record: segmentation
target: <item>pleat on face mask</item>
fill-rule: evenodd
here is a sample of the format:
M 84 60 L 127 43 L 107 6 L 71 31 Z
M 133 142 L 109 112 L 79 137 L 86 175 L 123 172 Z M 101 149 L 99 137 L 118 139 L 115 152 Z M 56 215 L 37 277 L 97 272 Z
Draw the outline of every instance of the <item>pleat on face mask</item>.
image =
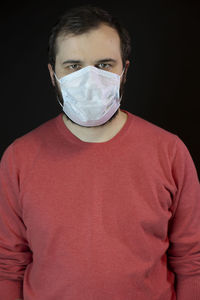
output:
M 120 106 L 120 79 L 124 71 L 123 71 L 121 75 L 102 70 L 92 66 L 89 66 L 77 71 L 58 79 L 55 73 L 55 78 L 59 81 L 64 103 L 62 106 L 65 113 L 68 117 L 76 123 L 83 126 L 95 126 L 102 125 L 111 118 Z

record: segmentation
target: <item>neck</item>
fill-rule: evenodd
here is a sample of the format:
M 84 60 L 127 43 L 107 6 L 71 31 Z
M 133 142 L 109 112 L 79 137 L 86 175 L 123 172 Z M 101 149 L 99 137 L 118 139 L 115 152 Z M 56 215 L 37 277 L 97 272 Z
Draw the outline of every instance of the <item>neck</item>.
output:
M 96 143 L 105 142 L 111 139 L 112 138 L 119 132 L 126 122 L 127 118 L 127 114 L 123 112 L 119 109 L 119 110 L 115 117 L 109 122 L 102 126 L 92 127 L 86 127 L 78 125 L 73 123 L 63 114 L 63 120 L 67 128 L 78 138 L 83 141 L 88 142 L 92 142 Z

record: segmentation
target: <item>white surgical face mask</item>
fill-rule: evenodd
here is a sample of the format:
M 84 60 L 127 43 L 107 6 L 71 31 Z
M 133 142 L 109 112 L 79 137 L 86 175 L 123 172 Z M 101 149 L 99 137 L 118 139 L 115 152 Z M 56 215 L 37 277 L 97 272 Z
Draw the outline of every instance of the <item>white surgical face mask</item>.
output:
M 76 123 L 83 126 L 97 126 L 103 124 L 109 120 L 114 114 L 120 106 L 120 79 L 123 73 L 120 75 L 106 71 L 102 70 L 92 66 L 89 66 L 58 79 L 55 73 L 55 78 L 59 81 L 63 98 L 64 106 L 60 103 L 64 111 L 68 117 Z

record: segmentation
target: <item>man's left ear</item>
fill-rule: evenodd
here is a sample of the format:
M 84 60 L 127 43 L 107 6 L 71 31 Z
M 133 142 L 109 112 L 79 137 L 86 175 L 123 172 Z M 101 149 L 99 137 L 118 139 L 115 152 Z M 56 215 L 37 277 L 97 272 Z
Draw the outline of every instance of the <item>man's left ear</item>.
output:
M 48 69 L 50 74 L 52 85 L 55 86 L 54 72 L 52 67 L 50 63 L 48 63 Z
M 128 60 L 126 60 L 124 71 L 124 77 L 123 75 L 124 79 L 124 84 L 126 82 L 126 78 L 128 69 L 130 64 L 130 61 Z

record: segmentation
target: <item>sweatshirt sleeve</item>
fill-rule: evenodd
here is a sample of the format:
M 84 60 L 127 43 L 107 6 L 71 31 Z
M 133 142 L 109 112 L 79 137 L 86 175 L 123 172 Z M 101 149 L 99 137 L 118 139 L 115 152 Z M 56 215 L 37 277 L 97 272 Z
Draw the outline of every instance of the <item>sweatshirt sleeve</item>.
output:
M 187 148 L 181 140 L 177 137 L 176 152 L 173 162 L 172 172 L 176 187 L 176 194 L 174 195 L 172 211 L 172 217 L 169 223 L 169 231 L 168 233 L 170 245 L 168 251 L 168 260 L 169 266 L 175 274 L 176 281 L 175 282 L 175 287 L 177 296 L 177 300 L 200 300 L 200 186 L 198 176 L 192 159 Z
M 29 248 L 26 238 L 26 228 L 22 216 L 22 210 L 20 203 L 19 170 L 17 170 L 13 153 L 13 144 L 5 151 L 0 164 L 0 299 L 11 300 L 19 298 L 23 298 L 23 278 L 26 267 L 32 260 L 32 253 Z

